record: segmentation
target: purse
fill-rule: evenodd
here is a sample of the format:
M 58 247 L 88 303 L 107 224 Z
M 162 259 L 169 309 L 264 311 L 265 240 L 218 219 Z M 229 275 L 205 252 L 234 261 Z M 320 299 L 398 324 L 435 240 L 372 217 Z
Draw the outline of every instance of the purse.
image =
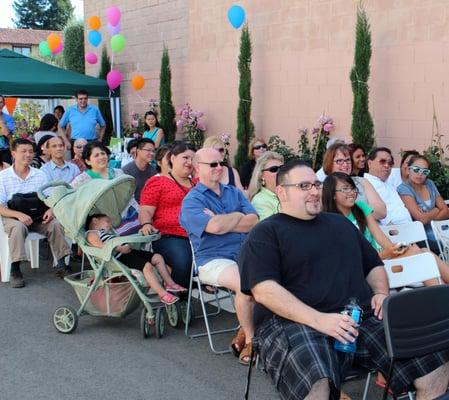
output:
M 41 221 L 45 212 L 49 209 L 44 202 L 40 200 L 36 192 L 29 193 L 15 193 L 12 197 L 7 203 L 8 208 L 17 211 L 24 213 L 32 218 L 33 222 L 37 222 Z

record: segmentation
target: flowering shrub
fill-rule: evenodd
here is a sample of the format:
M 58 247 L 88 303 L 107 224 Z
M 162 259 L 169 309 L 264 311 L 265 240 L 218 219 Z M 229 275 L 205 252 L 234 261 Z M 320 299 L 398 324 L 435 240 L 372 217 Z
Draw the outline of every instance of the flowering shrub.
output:
M 195 149 L 200 149 L 204 141 L 204 133 L 206 130 L 206 126 L 205 122 L 201 119 L 204 115 L 204 113 L 200 111 L 193 111 L 189 104 L 187 103 L 183 108 L 179 110 L 177 114 L 180 118 L 176 122 L 177 127 L 182 133 L 185 141 L 189 142 Z
M 18 138 L 22 138 L 31 139 L 33 134 L 38 130 L 40 123 L 41 116 L 43 113 L 43 107 L 39 103 L 33 102 L 20 102 L 16 108 L 13 114 L 15 121 L 15 129 L 13 135 L 14 139 Z
M 219 135 L 219 139 L 223 142 L 225 150 L 225 155 L 224 153 L 225 160 L 228 160 L 229 158 L 229 151 L 230 141 L 231 135 L 228 133 L 223 133 Z
M 129 114 L 130 119 L 129 123 L 124 125 L 123 130 L 125 137 L 141 138 L 145 130 L 145 122 L 143 116 L 133 111 L 132 110 Z M 148 99 L 148 111 L 152 111 L 158 115 L 159 114 L 158 110 L 159 104 L 158 100 L 154 99 Z

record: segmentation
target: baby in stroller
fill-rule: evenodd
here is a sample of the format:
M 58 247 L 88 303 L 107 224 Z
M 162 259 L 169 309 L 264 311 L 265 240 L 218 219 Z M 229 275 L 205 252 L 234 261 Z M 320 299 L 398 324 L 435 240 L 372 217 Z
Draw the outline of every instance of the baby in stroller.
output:
M 172 293 L 182 293 L 188 290 L 173 281 L 163 258 L 160 254 L 144 251 L 132 249 L 128 244 L 115 247 L 114 258 L 118 259 L 128 267 L 142 271 L 147 282 L 152 289 L 156 292 L 159 297 L 161 302 L 168 305 L 173 304 L 180 298 Z M 93 214 L 88 217 L 86 221 L 86 238 L 90 245 L 99 248 L 104 247 L 104 243 L 118 236 L 112 229 L 112 220 L 105 214 Z M 164 282 L 165 289 L 161 284 L 153 269 L 156 268 Z

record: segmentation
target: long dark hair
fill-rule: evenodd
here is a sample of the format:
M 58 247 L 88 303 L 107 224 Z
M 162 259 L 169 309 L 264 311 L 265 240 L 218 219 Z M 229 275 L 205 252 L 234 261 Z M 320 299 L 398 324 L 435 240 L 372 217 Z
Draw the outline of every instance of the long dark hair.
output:
M 366 162 L 367 164 L 366 155 L 366 151 L 362 145 L 352 143 L 348 145 L 350 150 L 350 154 L 352 161 L 352 168 L 351 175 L 354 176 L 355 174 L 353 173 L 354 165 L 355 161 L 353 157 L 354 153 L 358 150 L 362 150 L 365 156 L 365 164 L 364 168 L 362 168 L 356 176 L 363 177 L 365 172 L 366 172 Z
M 352 188 L 357 188 L 352 178 L 348 175 L 344 173 L 340 172 L 334 172 L 326 177 L 323 187 L 322 195 L 322 199 L 323 211 L 333 213 L 342 214 L 338 208 L 335 199 L 336 190 L 337 182 L 341 181 L 347 184 Z M 358 206 L 354 204 L 351 210 L 357 222 L 358 227 L 362 235 L 367 227 L 367 223 L 366 218 L 362 210 Z
M 150 130 L 150 128 L 146 122 L 146 117 L 150 115 L 154 116 L 156 120 L 156 122 L 155 126 L 159 128 L 160 128 L 160 126 L 157 115 L 155 112 L 151 111 L 147 111 L 144 115 L 144 124 L 145 130 Z

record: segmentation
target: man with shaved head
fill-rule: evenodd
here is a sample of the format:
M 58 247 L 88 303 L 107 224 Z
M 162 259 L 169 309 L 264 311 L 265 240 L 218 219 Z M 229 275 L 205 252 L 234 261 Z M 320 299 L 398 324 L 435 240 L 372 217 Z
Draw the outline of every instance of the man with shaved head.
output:
M 216 150 L 212 148 L 205 148 L 197 151 L 194 162 L 194 167 L 200 182 L 188 193 L 183 202 L 180 218 L 180 223 L 187 232 L 192 243 L 200 281 L 207 284 L 229 288 L 236 292 L 235 301 L 237 316 L 241 326 L 241 332 L 237 335 L 243 341 L 237 344 L 235 350 L 240 353 L 240 362 L 246 364 L 250 362 L 251 344 L 253 333 L 252 313 L 253 307 L 252 297 L 243 294 L 240 290 L 240 278 L 238 266 L 236 262 L 241 245 L 247 234 L 258 221 L 257 213 L 241 191 L 233 186 L 220 184 L 220 181 L 226 162 L 222 161 L 222 155 Z

